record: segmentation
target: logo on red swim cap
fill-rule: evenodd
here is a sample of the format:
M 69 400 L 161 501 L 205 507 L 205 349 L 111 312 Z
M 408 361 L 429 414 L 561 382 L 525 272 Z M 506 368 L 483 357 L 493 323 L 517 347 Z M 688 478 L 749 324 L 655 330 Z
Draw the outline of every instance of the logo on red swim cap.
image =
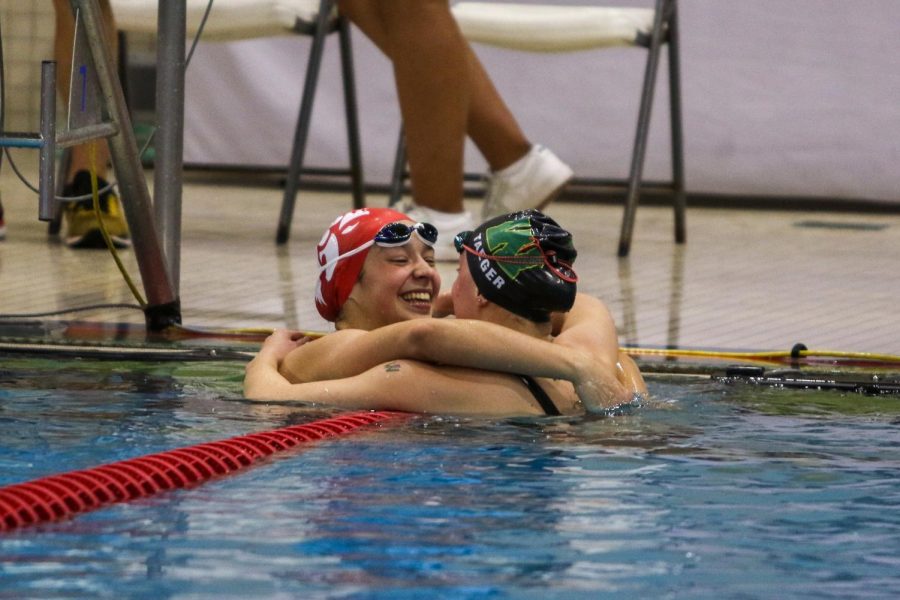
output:
M 338 217 L 325 232 L 316 248 L 318 264 L 323 268 L 318 277 L 315 298 L 316 308 L 322 317 L 329 321 L 335 321 L 358 279 L 369 248 L 344 258 L 338 258 L 371 241 L 382 227 L 393 222 L 410 220 L 408 216 L 395 210 L 384 208 L 363 208 L 346 213 Z

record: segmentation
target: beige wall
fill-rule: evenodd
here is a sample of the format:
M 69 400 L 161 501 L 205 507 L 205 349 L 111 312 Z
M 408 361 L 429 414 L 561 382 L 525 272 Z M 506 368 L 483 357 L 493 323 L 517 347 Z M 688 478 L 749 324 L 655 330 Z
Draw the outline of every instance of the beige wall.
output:
M 54 11 L 52 3 L 48 0 L 29 1 L 17 0 L 0 0 L 0 24 L 3 45 L 6 93 L 5 129 L 9 130 L 26 131 L 36 131 L 39 126 L 40 104 L 40 65 L 42 60 L 52 59 L 52 47 L 54 31 Z
M 687 185 L 690 191 L 726 194 L 874 199 L 900 203 L 900 68 L 900 3 L 896 0 L 682 0 L 680 4 Z M 573 166 L 578 176 L 621 177 L 627 173 L 646 52 L 632 48 L 558 55 L 534 55 L 479 46 L 476 51 L 530 138 L 551 148 Z M 284 38 L 222 44 L 202 43 L 187 74 L 185 159 L 190 162 L 275 165 L 287 162 L 308 47 L 304 39 Z M 371 183 L 388 180 L 399 120 L 390 64 L 356 31 L 354 43 L 366 177 Z M 345 136 L 336 41 L 327 43 L 307 157 L 312 166 L 345 166 Z M 670 173 L 665 81 L 662 77 L 654 111 L 645 172 L 648 179 L 662 179 Z M 648 0 L 541 0 L 560 3 L 649 4 Z M 484 162 L 472 147 L 466 157 L 468 171 L 481 171 Z
M 691 191 L 881 199 L 899 203 L 900 111 L 900 72 L 896 67 L 900 5 L 894 0 L 863 0 L 851 5 L 839 0 L 757 0 L 751 4 L 732 0 L 682 0 L 681 9 L 688 186 Z M 630 50 L 552 57 L 477 48 L 492 75 L 531 138 L 551 146 L 583 176 L 616 177 L 626 173 L 644 53 Z M 288 37 L 232 44 L 202 44 L 187 75 L 185 158 L 190 162 L 278 165 L 287 161 L 308 46 L 306 40 Z M 40 60 L 52 58 L 53 8 L 50 0 L 0 0 L 6 72 L 6 126 L 10 131 L 38 129 Z M 354 37 L 367 180 L 381 183 L 388 178 L 399 119 L 389 65 L 357 31 Z M 345 165 L 345 138 L 335 40 L 329 40 L 308 152 L 310 165 Z M 655 110 L 646 173 L 650 179 L 666 177 L 668 169 L 665 93 L 659 93 L 661 101 Z M 466 161 L 469 171 L 484 168 L 476 152 L 470 150 Z

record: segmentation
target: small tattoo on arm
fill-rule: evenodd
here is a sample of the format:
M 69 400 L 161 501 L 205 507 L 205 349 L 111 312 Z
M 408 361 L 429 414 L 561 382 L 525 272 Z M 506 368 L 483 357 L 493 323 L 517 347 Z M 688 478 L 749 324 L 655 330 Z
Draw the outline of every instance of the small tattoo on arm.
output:
M 400 370 L 400 364 L 396 363 L 387 363 L 384 367 L 385 371 L 388 372 L 396 372 Z

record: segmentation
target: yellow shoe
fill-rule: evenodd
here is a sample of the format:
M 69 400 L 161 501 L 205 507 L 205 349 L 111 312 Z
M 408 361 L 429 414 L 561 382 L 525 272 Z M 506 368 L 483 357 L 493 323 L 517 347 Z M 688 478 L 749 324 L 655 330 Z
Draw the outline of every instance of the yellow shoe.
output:
M 105 248 L 106 246 L 91 199 L 66 203 L 63 214 L 66 223 L 65 242 L 71 248 Z M 101 219 L 113 243 L 116 248 L 128 248 L 131 244 L 128 227 L 118 198 L 111 190 L 101 194 L 99 199 Z M 83 171 L 79 171 L 70 185 L 66 186 L 63 195 L 68 197 L 90 195 L 91 191 L 90 175 Z M 108 185 L 104 180 L 98 178 L 98 186 L 101 190 Z

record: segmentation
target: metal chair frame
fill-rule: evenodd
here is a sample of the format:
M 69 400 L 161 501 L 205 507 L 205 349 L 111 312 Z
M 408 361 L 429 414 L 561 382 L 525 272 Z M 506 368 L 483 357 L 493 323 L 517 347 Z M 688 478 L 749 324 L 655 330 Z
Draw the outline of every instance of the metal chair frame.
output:
M 350 31 L 350 22 L 340 15 L 333 23 L 329 23 L 335 0 L 321 0 L 316 22 L 309 27 L 297 32 L 312 36 L 312 41 L 299 113 L 295 131 L 284 194 L 276 234 L 276 244 L 285 244 L 288 240 L 301 178 L 313 107 L 324 48 L 325 39 L 328 34 L 337 31 L 339 39 L 350 165 L 350 173 L 354 208 L 362 208 L 365 204 L 362 158 Z

